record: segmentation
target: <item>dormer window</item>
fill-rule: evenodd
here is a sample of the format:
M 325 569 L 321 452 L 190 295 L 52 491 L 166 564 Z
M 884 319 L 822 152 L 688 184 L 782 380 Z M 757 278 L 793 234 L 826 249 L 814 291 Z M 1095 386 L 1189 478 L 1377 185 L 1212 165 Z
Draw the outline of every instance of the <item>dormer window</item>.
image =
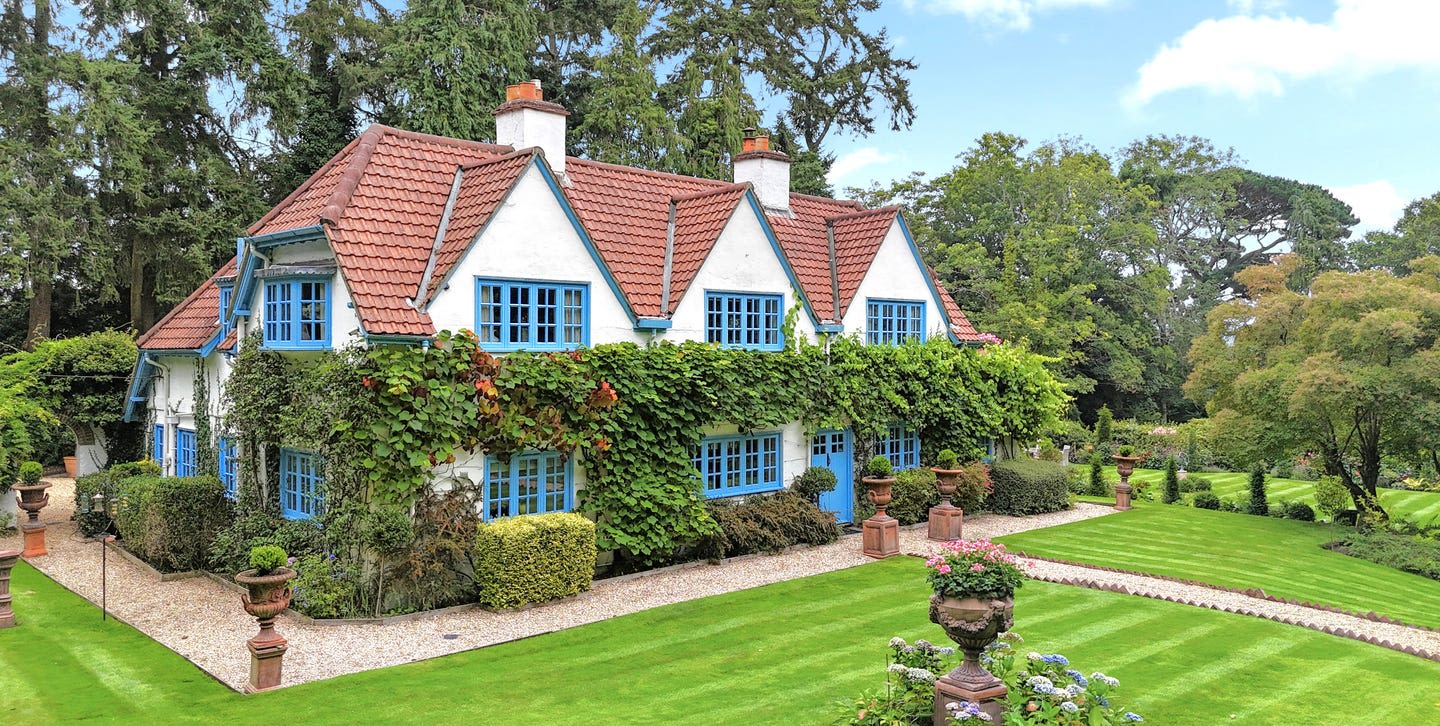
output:
M 775 294 L 758 294 L 706 291 L 706 342 L 719 343 L 722 347 L 770 351 L 778 351 L 784 348 L 781 330 L 783 296 Z
M 233 298 L 233 284 L 229 285 L 218 285 L 219 294 L 218 315 L 218 321 L 221 329 L 220 334 L 221 339 L 225 338 L 230 332 L 232 328 L 230 319 L 227 313 Z
M 587 286 L 583 284 L 507 280 L 477 278 L 475 332 L 482 346 L 490 351 L 541 350 L 569 350 L 588 344 Z
M 266 279 L 263 289 L 264 345 L 272 349 L 329 349 L 331 325 L 330 283 L 328 278 L 312 277 Z

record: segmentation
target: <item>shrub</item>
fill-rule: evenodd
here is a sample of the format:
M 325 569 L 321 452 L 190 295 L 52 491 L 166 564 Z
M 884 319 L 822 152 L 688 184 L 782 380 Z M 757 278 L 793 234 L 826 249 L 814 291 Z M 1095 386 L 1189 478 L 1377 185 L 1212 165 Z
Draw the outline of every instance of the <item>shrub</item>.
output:
M 936 456 L 935 465 L 938 469 L 954 470 L 959 467 L 959 455 L 952 449 L 946 448 L 939 451 Z
M 1315 521 L 1316 516 L 1314 510 L 1308 505 L 1302 502 L 1293 501 L 1284 504 L 1284 517 L 1293 520 L 1311 522 Z
M 251 549 L 248 559 L 250 567 L 259 576 L 270 575 L 286 565 L 288 556 L 282 548 L 272 545 L 261 545 Z
M 1203 491 L 1196 494 L 1193 500 L 1194 507 L 1204 509 L 1213 510 L 1217 510 L 1221 509 L 1221 500 L 1213 492 Z
M 137 476 L 126 479 L 117 486 L 119 501 L 116 511 L 116 525 L 129 550 L 162 571 L 183 571 L 203 568 L 209 562 L 209 549 L 216 536 L 233 523 L 233 504 L 225 497 L 223 486 L 216 477 L 163 477 Z
M 719 532 L 703 539 L 697 548 L 697 553 L 701 558 L 714 559 L 764 552 L 773 552 L 800 544 L 818 545 L 835 541 L 839 535 L 839 528 L 831 514 L 793 493 L 782 492 L 772 495 L 751 496 L 742 501 L 723 499 L 707 501 L 706 508 L 719 527 Z
M 1377 530 L 1369 532 L 1354 532 L 1326 546 L 1335 551 L 1435 580 L 1440 580 L 1440 541 L 1419 536 L 1408 536 L 1385 530 Z
M 1091 454 L 1089 465 L 1089 478 L 1088 495 L 1103 497 L 1109 494 L 1110 488 L 1105 478 L 1103 459 L 1099 453 Z
M 293 567 L 299 574 L 291 583 L 293 594 L 292 606 L 312 618 L 333 618 L 352 617 L 362 614 L 360 590 L 361 585 L 358 568 L 342 564 L 333 554 L 311 554 L 297 559 Z
M 1246 511 L 1246 506 L 1236 500 L 1226 499 L 1221 499 L 1219 510 L 1222 511 L 1236 513 L 1241 513 Z
M 491 607 L 511 608 L 575 595 L 589 588 L 593 578 L 597 555 L 594 523 L 577 513 L 554 513 L 510 518 L 482 524 L 478 527 L 475 542 L 475 577 L 479 590 L 479 602 Z
M 811 501 L 817 501 L 821 495 L 834 489 L 837 484 L 837 478 L 831 470 L 823 467 L 809 467 L 791 483 L 791 489 L 799 495 Z
M 1192 474 L 1183 479 L 1179 483 L 1181 493 L 1211 492 L 1213 489 L 1213 481 L 1205 477 Z
M 874 478 L 887 478 L 892 476 L 894 471 L 892 462 L 886 457 L 877 455 L 871 458 L 864 467 L 863 472 L 863 477 Z
M 984 502 L 984 508 L 1001 514 L 1018 515 L 1036 514 L 1062 510 L 1070 506 L 1063 466 L 1055 463 L 1030 460 L 1006 460 L 991 467 L 993 490 Z
M 1169 458 L 1166 463 L 1162 501 L 1167 504 L 1172 504 L 1180 501 L 1180 479 L 1179 481 L 1176 462 L 1174 458 Z
M 1321 515 L 1328 520 L 1334 521 L 1339 513 L 1351 508 L 1352 502 L 1349 491 L 1336 476 L 1322 476 L 1313 485 L 1315 499 L 1317 503 L 1316 508 Z
M 80 477 L 75 480 L 75 518 L 80 534 L 89 537 L 104 531 L 109 523 L 109 518 L 105 513 L 89 511 L 93 506 L 93 498 L 98 493 L 104 493 L 112 499 L 118 499 L 123 481 L 134 476 L 160 477 L 160 467 L 152 461 L 146 460 L 115 465 L 98 472 Z M 119 502 L 110 502 L 116 506 Z
M 207 548 L 209 570 L 225 574 L 233 574 L 248 568 L 248 553 L 254 547 L 260 545 L 275 545 L 298 558 L 323 552 L 325 545 L 318 523 L 312 520 L 286 520 L 270 514 L 252 512 L 236 518 L 228 527 L 216 533 Z
M 18 467 L 18 478 L 21 483 L 28 485 L 37 484 L 43 475 L 43 465 L 37 461 L 25 461 Z
M 1250 492 L 1250 500 L 1246 510 L 1249 514 L 1261 516 L 1269 515 L 1269 508 L 1267 503 L 1265 482 L 1266 472 L 1263 464 L 1256 464 L 1250 474 L 1249 482 Z
M 1095 430 L 1095 438 L 1097 446 L 1104 447 L 1110 443 L 1112 436 L 1112 429 L 1114 420 L 1112 411 L 1108 407 L 1108 405 L 1102 405 L 1097 414 Z

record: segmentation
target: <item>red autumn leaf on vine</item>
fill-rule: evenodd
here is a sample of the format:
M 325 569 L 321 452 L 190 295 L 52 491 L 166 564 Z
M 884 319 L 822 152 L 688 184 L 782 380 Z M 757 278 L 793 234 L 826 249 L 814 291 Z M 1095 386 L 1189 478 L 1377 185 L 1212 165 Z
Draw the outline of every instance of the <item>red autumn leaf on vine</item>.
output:
M 493 399 L 497 397 L 498 392 L 492 381 L 487 378 L 476 379 L 474 384 L 476 391 L 486 398 Z
M 595 447 L 602 452 L 607 451 L 611 448 L 610 442 L 605 438 L 598 438 L 595 443 Z
M 367 389 L 372 389 L 375 385 L 375 381 L 368 376 L 362 376 L 362 385 Z

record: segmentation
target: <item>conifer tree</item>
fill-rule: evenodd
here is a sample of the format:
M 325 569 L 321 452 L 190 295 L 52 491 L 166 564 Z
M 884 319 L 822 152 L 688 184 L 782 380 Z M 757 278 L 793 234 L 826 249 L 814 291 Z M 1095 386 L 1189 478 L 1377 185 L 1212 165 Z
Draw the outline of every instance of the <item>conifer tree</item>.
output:
M 1172 504 L 1180 501 L 1180 488 L 1176 460 L 1171 456 L 1167 461 L 1166 465 L 1162 498 L 1163 503 Z
M 1249 478 L 1250 500 L 1246 510 L 1250 515 L 1267 516 L 1269 512 L 1266 490 L 1266 470 L 1262 461 L 1254 465 Z

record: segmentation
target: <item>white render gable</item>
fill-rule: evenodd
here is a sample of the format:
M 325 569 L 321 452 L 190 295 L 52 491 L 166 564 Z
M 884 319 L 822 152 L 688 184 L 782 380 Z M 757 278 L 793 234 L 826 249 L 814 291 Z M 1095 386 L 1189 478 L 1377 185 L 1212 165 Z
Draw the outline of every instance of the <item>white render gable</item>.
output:
M 672 317 L 673 325 L 666 338 L 676 341 L 691 340 L 704 341 L 706 337 L 706 291 L 733 292 L 780 295 L 782 299 L 782 320 L 797 303 L 794 285 L 748 198 L 742 198 L 678 304 Z M 798 337 L 814 340 L 815 329 L 809 313 L 802 310 L 798 317 L 795 333 Z M 785 341 L 787 345 L 793 345 L 794 341 Z
M 476 278 L 585 284 L 590 345 L 619 342 L 643 342 L 628 313 L 542 173 L 533 163 L 527 168 L 449 274 L 426 308 L 437 331 L 476 328 Z
M 866 332 L 866 299 L 922 301 L 924 305 L 924 323 L 927 339 L 948 336 L 946 318 L 940 303 L 930 285 L 928 274 L 919 262 L 898 218 L 890 226 L 844 315 L 843 322 L 845 335 L 859 333 L 863 337 Z

